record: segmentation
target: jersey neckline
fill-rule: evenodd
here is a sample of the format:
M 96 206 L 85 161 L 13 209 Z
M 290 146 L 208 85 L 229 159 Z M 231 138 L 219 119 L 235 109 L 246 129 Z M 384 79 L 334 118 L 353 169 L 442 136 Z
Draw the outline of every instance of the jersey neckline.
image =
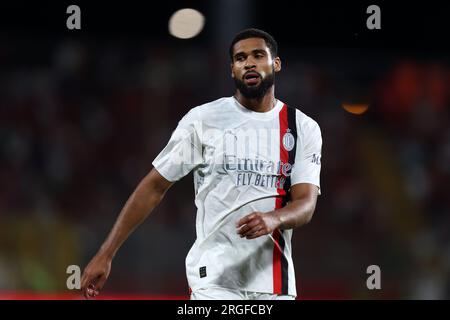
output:
M 236 109 L 246 116 L 251 118 L 256 119 L 264 120 L 271 119 L 278 115 L 279 111 L 280 111 L 284 104 L 283 102 L 277 99 L 274 108 L 266 112 L 256 112 L 251 110 L 247 108 L 241 104 L 239 102 L 234 96 L 229 97 L 233 101 L 233 105 L 237 108 Z

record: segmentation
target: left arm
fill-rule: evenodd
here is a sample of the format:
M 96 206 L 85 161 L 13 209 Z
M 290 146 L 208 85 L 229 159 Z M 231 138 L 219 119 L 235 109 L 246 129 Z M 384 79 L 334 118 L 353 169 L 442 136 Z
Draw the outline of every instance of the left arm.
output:
M 244 217 L 238 221 L 236 225 L 239 235 L 248 239 L 253 239 L 267 234 L 271 234 L 275 229 L 291 229 L 299 227 L 308 223 L 312 218 L 316 205 L 318 194 L 318 187 L 312 184 L 306 183 L 299 183 L 291 187 L 291 201 L 285 207 L 265 213 L 259 212 L 254 212 Z

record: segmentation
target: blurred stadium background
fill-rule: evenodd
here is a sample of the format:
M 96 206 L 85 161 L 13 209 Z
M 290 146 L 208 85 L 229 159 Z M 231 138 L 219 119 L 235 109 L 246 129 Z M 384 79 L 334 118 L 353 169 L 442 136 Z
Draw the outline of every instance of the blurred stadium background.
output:
M 299 299 L 450 299 L 450 152 L 450 76 L 448 36 L 444 10 L 433 5 L 418 7 L 382 5 L 382 30 L 367 31 L 365 10 L 370 3 L 355 5 L 303 5 L 280 1 L 270 2 L 252 0 L 174 1 L 145 10 L 137 4 L 96 6 L 80 1 L 82 30 L 69 31 L 65 28 L 67 3 L 30 5 L 18 3 L 1 5 L 0 78 L 0 298 L 70 298 L 75 296 L 66 287 L 66 266 L 78 265 L 83 269 L 105 238 L 123 204 L 139 181 L 151 168 L 151 162 L 168 140 L 179 119 L 192 107 L 233 93 L 234 87 L 229 75 L 228 45 L 235 33 L 244 27 L 257 27 L 272 33 L 279 43 L 283 69 L 276 80 L 276 96 L 318 120 L 323 133 L 322 191 L 312 223 L 294 232 L 293 244 Z M 185 276 L 184 259 L 195 238 L 195 213 L 192 178 L 190 174 L 174 186 L 151 216 L 127 241 L 116 257 L 103 295 L 119 298 L 186 298 L 188 289 Z M 198 9 L 205 16 L 205 25 L 199 35 L 191 39 L 177 39 L 168 33 L 168 21 L 173 12 L 186 7 Z M 366 289 L 366 267 L 379 264 L 382 274 L 382 290 Z

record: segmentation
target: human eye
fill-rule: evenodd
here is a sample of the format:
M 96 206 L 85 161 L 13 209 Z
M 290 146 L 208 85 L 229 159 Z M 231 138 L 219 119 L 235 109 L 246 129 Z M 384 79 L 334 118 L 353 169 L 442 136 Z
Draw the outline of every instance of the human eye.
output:
M 257 52 L 256 54 L 255 52 L 255 57 L 259 59 L 263 58 L 265 55 L 263 53 L 259 52 Z

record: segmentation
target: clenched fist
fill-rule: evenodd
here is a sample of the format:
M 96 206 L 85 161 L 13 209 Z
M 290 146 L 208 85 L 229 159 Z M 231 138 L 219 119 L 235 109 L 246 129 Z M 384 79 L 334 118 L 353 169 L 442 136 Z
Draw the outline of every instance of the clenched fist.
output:
M 96 254 L 92 259 L 84 270 L 81 281 L 81 290 L 87 299 L 97 296 L 102 288 L 108 277 L 110 273 L 111 267 L 111 259 L 101 254 Z
M 248 239 L 253 239 L 264 235 L 271 234 L 275 229 L 279 228 L 281 222 L 279 216 L 273 211 L 265 213 L 261 212 L 254 212 L 240 219 L 236 224 L 237 229 L 238 229 L 237 233 L 242 237 L 246 237 Z

